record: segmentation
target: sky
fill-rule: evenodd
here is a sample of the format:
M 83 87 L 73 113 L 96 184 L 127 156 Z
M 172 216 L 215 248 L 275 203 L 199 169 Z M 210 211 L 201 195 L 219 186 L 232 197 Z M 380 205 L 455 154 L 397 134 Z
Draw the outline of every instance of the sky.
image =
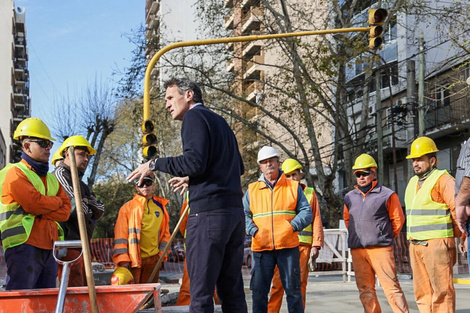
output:
M 25 8 L 26 12 L 27 44 L 29 56 L 30 89 L 32 116 L 42 118 L 46 123 L 51 112 L 51 104 L 59 99 L 61 95 L 73 94 L 82 90 L 97 77 L 103 80 L 113 79 L 112 74 L 116 68 L 123 69 L 129 64 L 134 46 L 124 35 L 138 29 L 145 21 L 145 0 L 14 0 L 15 6 Z

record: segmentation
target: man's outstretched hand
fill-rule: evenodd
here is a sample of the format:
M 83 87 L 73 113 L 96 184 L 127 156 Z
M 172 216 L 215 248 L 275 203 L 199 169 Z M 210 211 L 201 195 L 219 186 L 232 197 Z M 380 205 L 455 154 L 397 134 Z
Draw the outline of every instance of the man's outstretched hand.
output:
M 149 167 L 149 165 L 150 161 L 147 162 L 142 164 L 129 175 L 126 179 L 127 181 L 132 182 L 138 180 L 138 185 L 141 185 L 144 177 L 151 174 L 152 172 Z

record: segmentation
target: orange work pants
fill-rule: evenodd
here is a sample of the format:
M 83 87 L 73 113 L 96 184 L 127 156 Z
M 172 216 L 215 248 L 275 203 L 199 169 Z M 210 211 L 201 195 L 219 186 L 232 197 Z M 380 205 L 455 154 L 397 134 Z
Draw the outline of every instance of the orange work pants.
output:
M 387 298 L 390 306 L 394 313 L 404 312 L 408 313 L 409 311 L 407 302 L 398 280 L 397 275 L 393 247 L 392 245 L 387 247 L 357 248 L 351 249 L 352 259 L 355 274 L 356 284 L 358 288 L 361 300 L 365 313 L 380 313 L 381 311 L 376 292 L 375 283 L 375 276 L 377 276 Z
M 270 296 L 268 304 L 268 313 L 279 313 L 282 303 L 284 293 L 284 289 L 281 281 L 278 267 L 276 265 L 274 272 Z M 305 310 L 306 296 L 306 291 L 309 271 L 308 266 L 308 262 L 310 258 L 311 249 L 311 245 L 304 245 L 300 244 L 299 247 L 300 256 L 299 263 L 301 271 L 300 275 L 301 277 L 301 291 L 303 302 L 303 306 Z
M 410 258 L 413 275 L 413 284 L 416 301 L 420 313 L 451 313 L 455 312 L 455 291 L 453 281 L 453 267 L 456 262 L 456 248 L 454 238 L 440 238 L 427 240 L 427 246 L 410 243 Z
M 156 255 L 152 256 L 141 260 L 141 267 L 139 268 L 131 268 L 130 270 L 133 276 L 135 285 L 136 284 L 143 283 L 149 283 L 148 281 L 158 261 L 160 253 Z M 151 283 L 158 283 L 159 277 L 159 273 L 160 269 L 159 269 Z
M 186 305 L 190 305 L 191 300 L 190 295 L 190 282 L 189 275 L 188 273 L 186 259 L 184 262 L 184 267 L 182 281 L 176 304 L 178 306 Z M 216 291 L 214 291 L 214 300 L 215 304 L 220 304 L 217 297 Z

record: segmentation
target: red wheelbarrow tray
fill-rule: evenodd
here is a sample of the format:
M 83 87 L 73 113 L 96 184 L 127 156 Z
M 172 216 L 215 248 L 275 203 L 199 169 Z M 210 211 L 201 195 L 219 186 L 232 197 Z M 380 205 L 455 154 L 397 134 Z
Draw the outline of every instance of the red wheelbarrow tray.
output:
M 155 284 L 140 284 L 112 286 L 96 286 L 96 293 L 99 312 L 108 313 L 120 313 L 135 312 L 139 311 L 145 302 L 153 295 L 155 300 L 155 312 L 161 313 L 161 302 L 160 293 L 161 285 L 157 283 Z M 19 312 L 24 313 L 47 313 L 55 311 L 59 289 L 57 288 L 48 288 L 46 289 L 37 289 L 6 291 L 0 292 L 0 312 L 13 313 Z M 88 287 L 68 287 L 63 311 L 64 313 L 81 312 L 91 312 L 89 300 Z

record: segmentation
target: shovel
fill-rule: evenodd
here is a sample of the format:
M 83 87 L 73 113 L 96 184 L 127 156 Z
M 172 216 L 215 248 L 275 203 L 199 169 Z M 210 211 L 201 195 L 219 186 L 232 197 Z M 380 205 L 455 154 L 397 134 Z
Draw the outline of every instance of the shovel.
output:
M 63 313 L 65 299 L 68 283 L 70 267 L 78 261 L 82 255 L 82 251 L 79 256 L 72 260 L 66 261 L 60 259 L 67 254 L 63 254 L 64 249 L 70 248 L 73 249 L 82 249 L 82 244 L 80 240 L 71 240 L 69 241 L 55 241 L 53 249 L 53 255 L 58 264 L 63 266 L 62 275 L 58 293 L 58 298 L 55 313 Z

